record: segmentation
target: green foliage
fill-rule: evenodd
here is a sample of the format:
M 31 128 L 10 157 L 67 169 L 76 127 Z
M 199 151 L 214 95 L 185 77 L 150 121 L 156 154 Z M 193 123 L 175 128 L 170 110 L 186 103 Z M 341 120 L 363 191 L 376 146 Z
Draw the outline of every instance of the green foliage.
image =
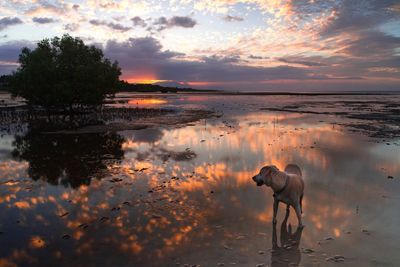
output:
M 62 38 L 45 39 L 38 43 L 34 51 L 24 47 L 19 57 L 20 66 L 14 74 L 10 82 L 11 92 L 16 96 L 21 96 L 25 98 L 29 104 L 42 106 L 47 108 L 51 107 L 58 108 L 72 107 L 75 105 L 100 105 L 107 95 L 112 95 L 117 91 L 119 84 L 119 78 L 121 71 L 117 62 L 112 63 L 104 57 L 102 50 L 95 47 L 85 45 L 81 39 L 72 37 L 65 34 Z

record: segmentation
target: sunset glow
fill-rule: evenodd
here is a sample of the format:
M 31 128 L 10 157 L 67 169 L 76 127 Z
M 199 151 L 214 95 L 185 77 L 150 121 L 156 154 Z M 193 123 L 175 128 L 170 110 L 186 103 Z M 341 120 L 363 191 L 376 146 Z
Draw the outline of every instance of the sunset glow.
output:
M 16 68 L 18 55 L 23 46 L 33 47 L 38 40 L 68 33 L 82 38 L 85 42 L 102 48 L 106 56 L 112 60 L 117 60 L 122 68 L 122 79 L 135 83 L 172 83 L 202 88 L 240 90 L 317 91 L 344 90 L 398 90 L 400 82 L 400 5 L 394 0 L 375 1 L 315 0 L 235 0 L 201 1 L 183 0 L 157 1 L 151 0 L 88 1 L 78 0 L 66 1 L 53 0 L 49 1 L 2 1 L 0 7 L 0 74 L 7 74 Z

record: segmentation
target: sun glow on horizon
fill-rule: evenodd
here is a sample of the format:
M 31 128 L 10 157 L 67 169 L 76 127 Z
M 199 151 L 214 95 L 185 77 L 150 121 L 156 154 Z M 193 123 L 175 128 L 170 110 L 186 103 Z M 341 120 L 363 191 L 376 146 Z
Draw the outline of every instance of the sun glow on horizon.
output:
M 163 82 L 169 82 L 169 80 L 164 80 L 158 79 L 154 77 L 142 77 L 138 78 L 129 78 L 125 80 L 130 83 L 141 84 L 151 84 Z

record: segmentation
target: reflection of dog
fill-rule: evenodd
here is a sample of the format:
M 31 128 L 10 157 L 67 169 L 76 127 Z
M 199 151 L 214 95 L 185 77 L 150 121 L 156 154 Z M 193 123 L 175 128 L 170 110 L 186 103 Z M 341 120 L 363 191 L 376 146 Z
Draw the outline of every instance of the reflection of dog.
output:
M 287 226 L 287 222 L 289 215 L 289 209 L 286 209 L 286 215 L 281 225 L 280 239 L 281 247 L 278 246 L 276 228 L 276 224 L 273 224 L 272 248 L 271 259 L 271 266 L 279 267 L 288 266 L 299 266 L 301 259 L 301 254 L 299 248 L 299 246 L 303 228 L 302 227 L 298 227 L 295 233 L 292 233 L 292 229 L 291 225 Z
M 272 165 L 263 167 L 258 174 L 251 178 L 256 182 L 258 186 L 264 185 L 271 187 L 274 192 L 273 219 L 273 223 L 276 223 L 276 218 L 278 207 L 280 201 L 287 204 L 287 210 L 291 206 L 295 209 L 298 220 L 299 226 L 302 226 L 301 214 L 302 212 L 302 201 L 304 189 L 304 183 L 302 178 L 302 174 L 300 168 L 296 165 L 290 164 L 286 166 L 286 167 L 284 172 L 280 171 L 277 167 Z

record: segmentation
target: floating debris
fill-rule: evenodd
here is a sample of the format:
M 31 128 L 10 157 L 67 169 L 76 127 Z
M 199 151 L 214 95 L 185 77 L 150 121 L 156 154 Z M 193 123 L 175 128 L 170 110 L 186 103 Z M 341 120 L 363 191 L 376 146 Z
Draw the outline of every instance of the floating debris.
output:
M 81 224 L 77 227 L 80 228 L 85 229 L 89 227 L 89 225 L 85 223 Z
M 70 214 L 68 213 L 70 212 L 66 212 L 58 216 L 60 217 L 64 217 Z
M 223 245 L 224 249 L 228 250 L 232 250 L 232 248 L 226 245 Z
M 109 220 L 109 217 L 103 216 L 105 217 L 100 218 L 101 223 L 102 222 L 105 222 Z
M 113 183 L 119 182 L 123 181 L 123 179 L 115 177 L 116 178 L 111 179 L 110 182 Z
M 369 235 L 371 234 L 368 230 L 364 229 L 363 228 L 362 233 Z
M 303 248 L 302 252 L 306 254 L 309 254 L 314 252 L 314 250 L 309 248 Z
M 157 219 L 163 218 L 162 217 L 162 216 L 158 214 L 154 214 L 153 213 L 152 218 Z
M 327 258 L 326 261 L 341 262 L 343 262 L 345 259 L 345 257 L 340 255 L 335 255 L 335 256 Z
M 243 240 L 247 237 L 243 235 L 240 235 L 235 238 L 237 240 Z

